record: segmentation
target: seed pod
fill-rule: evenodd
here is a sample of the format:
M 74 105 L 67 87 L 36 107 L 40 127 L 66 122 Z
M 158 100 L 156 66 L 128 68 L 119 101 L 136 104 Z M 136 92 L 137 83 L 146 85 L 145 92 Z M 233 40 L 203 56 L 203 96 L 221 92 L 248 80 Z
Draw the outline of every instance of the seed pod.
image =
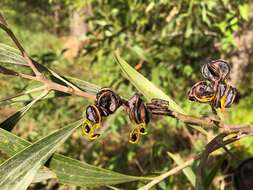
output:
M 224 60 L 218 59 L 220 60 L 214 60 L 208 63 L 203 65 L 201 69 L 201 74 L 202 72 L 203 77 L 211 81 L 221 81 L 225 80 L 228 76 L 230 72 L 231 69 L 229 63 Z
M 215 95 L 215 92 L 212 87 L 208 85 L 205 81 L 200 81 L 193 86 L 188 93 L 189 100 L 194 101 L 198 101 L 203 103 L 210 102 L 214 99 Z
M 233 178 L 234 185 L 236 190 L 252 190 L 253 184 L 253 158 L 249 158 L 241 163 L 234 173 Z
M 108 88 L 103 88 L 97 93 L 96 98 L 96 104 L 100 109 L 103 116 L 108 116 L 110 114 L 114 113 L 121 105 L 121 100 L 119 96 L 111 90 Z
M 231 86 L 226 83 L 222 82 L 221 81 L 218 85 L 217 92 L 214 105 L 216 106 L 214 107 L 221 108 L 223 112 L 225 108 L 229 108 L 232 104 L 235 98 L 236 94 L 236 88 L 235 88 Z
M 137 124 L 145 123 L 146 125 L 150 120 L 150 113 L 144 103 L 142 99 L 141 99 L 139 94 L 135 94 L 128 102 L 129 110 L 129 116 L 130 120 L 136 123 Z
M 217 83 L 217 87 L 213 87 L 216 88 L 216 93 L 215 100 L 213 102 L 214 107 L 219 108 L 220 108 L 224 109 L 225 107 L 225 99 L 226 95 L 225 97 L 226 92 L 228 89 L 228 87 L 226 83 L 223 82 Z
M 227 108 L 231 107 L 231 106 L 235 99 L 237 91 L 236 88 L 230 86 L 229 90 L 228 91 L 226 96 L 225 107 Z
M 87 120 L 89 120 L 92 124 L 99 123 L 100 123 L 102 118 L 101 119 L 101 114 L 99 108 L 95 105 L 89 105 L 86 109 L 86 116 Z

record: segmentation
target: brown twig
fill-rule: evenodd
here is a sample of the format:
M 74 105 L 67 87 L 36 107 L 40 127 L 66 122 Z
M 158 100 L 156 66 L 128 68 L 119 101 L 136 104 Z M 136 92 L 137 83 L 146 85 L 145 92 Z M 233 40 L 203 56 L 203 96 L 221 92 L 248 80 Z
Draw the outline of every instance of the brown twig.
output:
M 33 71 L 36 76 L 40 76 L 41 74 L 31 60 L 25 50 L 19 42 L 18 40 L 12 31 L 8 26 L 6 21 L 2 15 L 0 13 L 0 27 L 5 31 L 15 44 L 17 46 L 21 53 L 24 58 Z
M 242 131 L 240 132 L 244 133 L 252 133 L 253 131 L 253 126 L 251 125 L 238 125 L 226 124 L 224 123 L 220 120 L 215 118 L 207 117 L 199 117 L 188 115 L 187 115 L 170 110 L 155 110 L 151 109 L 152 114 L 156 115 L 160 115 L 169 116 L 174 118 L 186 124 L 196 125 L 201 126 L 207 128 L 219 128 L 221 133 L 230 133 Z
M 197 156 L 196 158 L 192 158 L 185 162 L 181 165 L 176 167 L 161 175 L 154 178 L 153 179 L 153 180 L 144 186 L 138 189 L 139 190 L 148 190 L 158 183 L 170 176 L 175 174 L 179 172 L 185 168 L 191 165 L 195 160 L 199 159 Z
M 63 92 L 65 93 L 88 98 L 95 100 L 95 95 L 90 94 L 81 90 L 78 88 L 74 88 L 71 86 L 66 86 L 52 81 L 47 79 L 46 78 L 43 73 L 42 74 L 36 66 L 39 64 L 34 64 L 33 60 L 29 57 L 25 50 L 19 42 L 18 40 L 12 31 L 8 26 L 7 23 L 2 15 L 0 13 L 0 28 L 3 29 L 15 44 L 19 50 L 20 50 L 21 54 L 27 63 L 28 65 L 32 70 L 35 75 L 29 75 L 21 73 L 18 73 L 18 76 L 27 79 L 37 81 L 42 83 L 47 90 L 53 90 Z

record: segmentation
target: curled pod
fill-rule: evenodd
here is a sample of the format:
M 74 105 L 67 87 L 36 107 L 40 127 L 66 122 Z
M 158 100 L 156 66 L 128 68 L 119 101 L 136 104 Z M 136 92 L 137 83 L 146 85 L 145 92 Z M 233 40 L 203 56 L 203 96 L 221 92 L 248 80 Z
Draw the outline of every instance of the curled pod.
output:
M 100 123 L 102 119 L 101 114 L 99 108 L 95 105 L 89 105 L 86 109 L 86 119 L 88 120 L 93 124 Z
M 145 123 L 145 124 L 149 123 L 151 115 L 151 114 L 148 110 L 144 103 L 139 94 L 135 94 L 128 102 L 129 110 L 129 116 L 130 120 L 136 123 L 136 124 L 140 124 Z
M 205 103 L 213 101 L 215 97 L 215 92 L 213 88 L 204 81 L 200 81 L 193 86 L 188 93 L 189 100 L 193 101 L 197 101 L 203 103 Z
M 227 78 L 229 74 L 231 69 L 229 64 L 228 62 L 224 60 L 218 59 L 219 60 L 214 60 L 210 62 L 203 65 L 201 69 L 201 74 L 202 72 L 203 77 L 211 81 L 218 81 L 222 80 L 222 81 L 226 79 Z
M 231 106 L 236 96 L 236 92 L 237 92 L 236 88 L 233 87 L 225 83 L 221 82 L 222 83 L 219 83 L 217 90 L 217 94 L 215 100 L 215 107 L 218 107 L 222 109 L 223 111 L 226 108 L 232 107 Z
M 231 86 L 230 86 L 228 91 L 226 95 L 225 107 L 227 108 L 231 107 L 231 106 L 235 99 L 237 91 L 236 88 L 235 88 Z
M 89 105 L 86 109 L 86 119 L 83 124 L 81 128 L 82 130 L 83 135 L 87 136 L 92 140 L 94 140 L 100 136 L 100 134 L 97 134 L 93 132 L 98 128 L 100 128 L 100 123 L 102 119 L 101 114 L 99 108 L 95 105 Z
M 102 115 L 105 116 L 107 116 L 113 113 L 120 107 L 122 103 L 121 102 L 121 98 L 115 93 L 110 89 L 108 88 L 103 88 L 97 93 L 96 98 L 96 104 L 100 109 L 102 111 Z
M 222 82 L 221 82 L 213 85 L 215 85 L 214 89 L 215 87 L 216 91 L 216 95 L 214 101 L 213 99 L 213 104 L 215 108 L 220 108 L 224 109 L 225 107 L 224 100 L 226 92 L 228 89 L 228 85 L 226 83 Z

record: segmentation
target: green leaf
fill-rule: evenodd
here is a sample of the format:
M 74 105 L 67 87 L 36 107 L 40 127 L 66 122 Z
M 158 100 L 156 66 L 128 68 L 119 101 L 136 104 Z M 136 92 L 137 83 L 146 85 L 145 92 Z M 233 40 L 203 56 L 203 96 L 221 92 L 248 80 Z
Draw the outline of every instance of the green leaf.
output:
M 18 50 L 14 48 L 9 46 L 2 43 L 0 43 L 0 63 L 5 63 L 12 64 L 20 66 L 28 66 L 28 65 L 24 59 L 20 54 Z
M 243 4 L 239 5 L 239 11 L 242 18 L 247 21 L 249 20 L 249 8 L 248 4 L 244 3 L 246 4 Z
M 33 183 L 37 183 L 50 179 L 56 178 L 56 176 L 52 171 L 51 172 L 48 168 L 44 167 L 40 169 L 36 174 L 32 182 Z
M 37 172 L 44 164 L 56 150 L 60 145 L 64 143 L 66 139 L 70 136 L 75 129 L 81 125 L 81 121 L 79 121 L 61 129 L 29 146 L 16 154 L 2 164 L 0 166 L 0 182 L 1 190 L 22 190 L 27 188 L 32 181 L 35 176 Z
M 20 110 L 9 117 L 1 123 L 0 124 L 0 128 L 2 128 L 8 131 L 11 131 L 22 117 L 26 114 L 29 109 L 38 101 L 48 94 L 48 92 L 45 92 L 41 94 L 31 102 Z
M 128 182 L 139 180 L 146 180 L 149 178 L 131 176 L 125 175 L 111 171 L 96 167 L 70 158 L 59 155 L 55 155 L 50 163 L 50 169 L 56 173 L 57 177 L 61 183 L 68 184 L 73 184 L 79 186 L 86 187 L 101 186 L 118 184 Z
M 111 185 L 123 183 L 139 180 L 148 180 L 151 178 L 139 177 L 124 175 L 119 173 L 104 169 L 85 163 L 64 156 L 59 154 L 54 154 L 50 160 L 47 166 L 48 166 L 51 172 L 48 172 L 48 177 L 57 177 L 60 183 L 72 184 L 78 186 L 87 187 L 94 186 L 98 186 Z M 0 129 L 0 150 L 10 156 L 14 155 L 18 152 L 21 151 L 30 145 L 31 143 L 7 131 Z M 38 182 L 41 178 L 41 181 L 47 177 L 46 173 L 40 169 L 34 180 Z
M 183 169 L 183 172 L 189 181 L 193 186 L 194 188 L 196 180 L 196 176 L 193 171 L 190 167 L 186 167 L 188 168 Z M 179 155 L 176 155 L 169 152 L 166 153 L 170 156 L 169 157 L 173 159 L 178 166 L 182 165 L 184 162 Z
M 169 101 L 169 108 L 172 110 L 185 114 L 185 113 L 182 108 L 178 105 L 167 95 L 163 92 L 147 79 L 130 66 L 127 62 L 120 57 L 118 52 L 116 52 L 115 57 L 114 55 L 116 61 L 120 66 L 123 72 L 126 76 L 132 83 L 144 96 L 150 100 L 153 98 L 158 98 L 163 99 Z
M 132 47 L 129 47 L 129 49 L 137 54 L 139 58 L 148 62 L 152 62 L 153 61 L 152 59 L 148 54 L 148 52 L 147 52 L 139 46 L 137 45 L 136 45 Z

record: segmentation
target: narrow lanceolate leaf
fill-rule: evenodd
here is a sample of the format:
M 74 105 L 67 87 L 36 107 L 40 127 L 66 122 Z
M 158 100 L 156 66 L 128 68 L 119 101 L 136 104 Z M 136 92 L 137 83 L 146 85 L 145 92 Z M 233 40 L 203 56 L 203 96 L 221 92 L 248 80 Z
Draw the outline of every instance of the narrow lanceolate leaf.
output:
M 24 59 L 20 54 L 18 50 L 14 48 L 9 46 L 2 43 L 0 43 L 0 63 L 13 64 L 19 66 L 27 66 L 28 68 L 28 65 Z
M 183 172 L 189 181 L 193 186 L 193 187 L 195 186 L 196 176 L 193 171 L 190 167 L 186 167 L 188 168 L 183 169 Z M 184 159 L 183 161 L 179 155 L 176 155 L 169 152 L 167 152 L 170 158 L 172 158 L 179 167 L 180 165 L 184 164 Z
M 56 175 L 49 169 L 45 167 L 44 167 L 40 169 L 36 174 L 32 182 L 33 183 L 37 183 L 50 179 L 56 178 Z
M 27 105 L 20 110 L 9 117 L 1 123 L 0 124 L 0 128 L 2 128 L 8 131 L 11 131 L 15 126 L 18 122 L 27 112 L 37 101 L 41 99 L 49 93 L 47 92 L 45 92 L 41 94 L 35 99 Z
M 51 171 L 47 174 L 40 169 L 36 176 L 34 180 L 37 182 L 48 177 L 53 177 L 58 179 L 60 183 L 71 184 L 78 186 L 85 187 L 100 186 L 118 184 L 123 183 L 140 180 L 149 180 L 148 178 L 131 176 L 122 174 L 101 168 L 66 157 L 59 154 L 54 154 L 47 165 Z M 5 130 L 0 129 L 0 151 L 7 154 L 7 155 L 11 156 L 31 145 L 31 143 Z
M 158 88 L 151 82 L 133 68 L 124 60 L 120 57 L 118 52 L 116 52 L 115 57 L 115 59 L 120 66 L 123 72 L 133 85 L 146 97 L 150 100 L 153 98 L 158 98 L 163 99 L 169 101 L 169 106 L 171 110 L 179 112 L 185 114 L 185 113 L 181 107 L 178 104 L 162 91 Z
M 101 186 L 118 184 L 139 180 L 147 180 L 147 178 L 138 177 L 130 176 L 118 173 L 93 166 L 70 158 L 59 155 L 55 155 L 50 163 L 50 169 L 52 169 L 52 171 L 56 173 L 57 177 L 61 183 L 70 184 L 72 184 L 83 187 L 88 187 Z
M 63 128 L 44 138 L 29 146 L 16 154 L 2 164 L 0 166 L 0 184 L 1 190 L 25 190 L 33 180 L 35 176 L 38 171 L 61 144 L 63 144 L 67 138 L 71 135 L 74 130 L 81 125 L 80 120 L 68 126 Z
M 2 66 L 0 66 L 0 73 L 6 75 L 18 76 L 18 73 L 12 70 L 6 68 Z

